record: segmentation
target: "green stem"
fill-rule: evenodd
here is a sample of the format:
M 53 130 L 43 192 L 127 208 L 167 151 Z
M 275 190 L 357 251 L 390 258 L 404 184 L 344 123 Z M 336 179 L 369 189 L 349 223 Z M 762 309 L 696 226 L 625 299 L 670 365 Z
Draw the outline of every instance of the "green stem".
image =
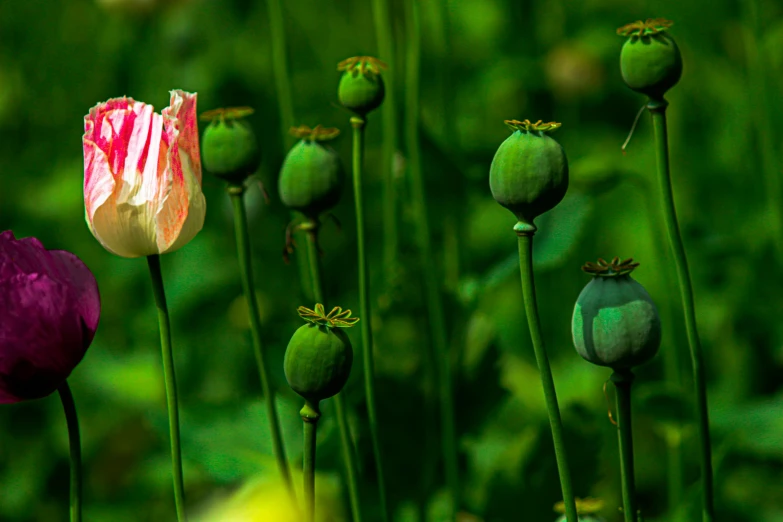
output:
M 274 79 L 277 93 L 282 142 L 287 151 L 293 144 L 294 137 L 290 135 L 289 130 L 294 124 L 294 112 L 291 91 L 291 82 L 287 64 L 286 49 L 286 41 L 284 19 L 281 2 L 280 0 L 267 0 L 268 14 L 270 22 L 270 27 L 272 54 L 272 63 L 274 74 Z
M 662 207 L 669 240 L 675 262 L 685 318 L 685 323 L 691 358 L 696 398 L 698 432 L 700 440 L 700 460 L 703 484 L 702 491 L 702 522 L 710 522 L 714 521 L 713 480 L 706 381 L 703 365 L 703 356 L 697 327 L 693 292 L 686 255 L 677 219 L 670 174 L 667 130 L 665 110 L 668 104 L 665 100 L 651 101 L 647 106 L 652 116 L 656 145 L 656 152 Z
M 349 493 L 353 522 L 361 522 L 361 514 L 357 479 L 358 474 L 353 456 L 353 441 L 349 430 L 344 396 L 341 392 L 333 397 L 340 433 L 342 454 L 346 472 L 346 480 Z M 322 271 L 317 244 L 318 223 L 316 223 L 311 230 L 307 230 L 308 246 L 308 257 L 315 301 L 325 305 L 325 301 L 322 283 Z
M 306 509 L 306 522 L 315 522 L 315 478 L 316 456 L 316 433 L 317 423 L 320 417 L 320 413 L 318 403 L 313 404 L 307 400 L 300 413 L 304 423 L 303 474 L 304 493 Z
M 394 71 L 394 44 L 392 34 L 392 25 L 389 13 L 389 4 L 387 0 L 374 0 L 372 4 L 375 28 L 378 42 L 379 58 L 386 61 L 390 67 L 384 72 L 385 88 L 384 102 L 382 108 L 382 140 L 383 190 L 383 266 L 387 273 L 392 273 L 397 262 L 398 246 L 399 241 L 397 226 L 397 191 L 394 168 L 394 155 L 397 148 L 397 132 Z
M 658 254 L 657 262 L 664 277 L 666 293 L 674 296 L 677 292 L 674 282 L 675 275 L 671 266 L 666 262 L 665 255 L 667 248 L 666 240 L 657 223 L 661 222 L 660 207 L 656 205 L 655 194 L 651 191 L 649 182 L 644 178 L 635 176 L 630 178 L 642 197 L 645 205 L 653 245 Z M 683 425 L 677 424 L 678 433 L 676 437 L 666 433 L 667 461 L 667 500 L 669 512 L 672 516 L 683 501 L 683 496 L 685 489 L 685 482 L 682 437 L 678 435 Z M 663 349 L 662 353 L 664 368 L 664 377 L 666 382 L 671 383 L 679 392 L 683 384 L 683 362 L 680 351 L 673 349 Z M 662 324 L 674 325 L 674 311 L 670 300 L 666 299 L 658 305 Z M 662 347 L 676 347 L 675 335 L 672 328 L 665 328 L 663 334 Z
M 449 519 L 453 520 L 458 509 L 459 493 L 456 435 L 453 400 L 451 361 L 451 355 L 448 347 L 445 320 L 440 289 L 440 279 L 433 258 L 425 193 L 421 170 L 421 159 L 419 139 L 419 92 L 420 46 L 421 35 L 418 0 L 406 0 L 406 24 L 408 28 L 406 60 L 405 138 L 408 157 L 408 171 L 410 178 L 416 240 L 418 246 L 423 272 L 428 313 L 437 369 L 437 387 L 439 391 L 441 422 L 441 447 L 449 496 Z
M 428 105 L 434 116 L 433 131 L 437 136 L 439 144 L 446 143 L 449 130 L 453 128 L 451 124 L 452 115 L 450 109 L 450 101 L 453 96 L 452 87 L 450 83 L 451 73 L 451 63 L 447 60 L 442 60 L 436 71 L 428 71 L 428 78 L 435 74 L 438 95 L 429 100 Z M 451 55 L 450 36 L 450 24 L 449 15 L 450 11 L 449 0 L 436 2 L 424 2 L 420 7 L 429 10 L 426 17 L 429 21 L 429 27 L 425 28 L 431 43 L 431 51 L 434 55 L 443 57 Z
M 273 73 L 278 100 L 279 117 L 280 121 L 281 143 L 286 151 L 293 146 L 295 138 L 289 132 L 294 125 L 295 114 L 293 105 L 290 74 L 287 66 L 285 23 L 281 0 L 267 0 L 268 15 L 270 22 Z M 307 261 L 297 256 L 296 261 L 303 292 L 310 287 L 308 277 Z M 295 240 L 301 244 L 304 238 L 302 232 L 295 232 Z M 290 219 L 296 219 L 296 213 L 290 212 Z
M 178 402 L 174 361 L 171 340 L 170 323 L 160 263 L 160 258 L 158 254 L 147 256 L 153 291 L 157 309 L 161 343 L 165 387 L 168 413 L 175 502 L 178 522 L 186 522 L 184 484 L 181 451 Z
M 762 38 L 765 34 L 761 19 L 760 0 L 749 0 L 741 3 L 746 24 L 745 35 L 745 45 L 749 90 L 753 100 L 752 107 L 755 113 L 753 118 L 758 142 L 769 219 L 765 220 L 765 227 L 770 233 L 779 265 L 783 265 L 783 184 L 775 146 L 775 104 L 770 92 L 768 72 L 771 68 L 767 55 L 763 47 Z
M 254 352 L 259 374 L 270 427 L 270 432 L 273 450 L 279 472 L 286 486 L 292 501 L 296 505 L 296 497 L 286 457 L 281 434 L 281 430 L 275 404 L 275 397 L 271 388 L 266 359 L 261 337 L 261 324 L 252 271 L 252 260 L 246 213 L 243 197 L 245 187 L 239 186 L 229 186 L 228 191 L 233 204 L 236 241 L 238 258 L 243 289 L 247 304 Z
M 365 246 L 365 217 L 362 184 L 362 173 L 364 150 L 364 140 L 365 120 L 355 115 L 350 119 L 353 130 L 352 162 L 355 208 L 357 228 L 357 241 L 360 303 L 361 319 L 362 350 L 363 356 L 365 389 L 371 437 L 376 468 L 379 491 L 379 496 L 383 522 L 389 522 L 391 518 L 386 495 L 386 487 L 380 443 L 380 434 L 376 409 L 372 336 L 372 323 L 368 266 Z
M 636 502 L 634 466 L 632 428 L 631 403 L 631 386 L 634 379 L 633 373 L 629 370 L 616 370 L 610 378 L 616 388 L 616 396 L 619 451 L 621 470 L 623 506 L 625 522 L 636 522 L 636 515 L 637 511 Z
M 63 407 L 66 420 L 69 438 L 70 460 L 70 522 L 81 522 L 82 518 L 82 470 L 81 453 L 80 434 L 78 417 L 73 396 L 66 380 L 58 389 Z
M 535 228 L 530 225 L 519 223 L 515 226 L 518 236 L 518 242 L 521 282 L 528 324 L 545 397 L 561 486 L 567 521 L 577 521 L 577 512 L 566 453 L 562 423 L 556 395 L 555 386 L 548 358 L 543 341 L 536 300 L 532 253 L 533 235 Z

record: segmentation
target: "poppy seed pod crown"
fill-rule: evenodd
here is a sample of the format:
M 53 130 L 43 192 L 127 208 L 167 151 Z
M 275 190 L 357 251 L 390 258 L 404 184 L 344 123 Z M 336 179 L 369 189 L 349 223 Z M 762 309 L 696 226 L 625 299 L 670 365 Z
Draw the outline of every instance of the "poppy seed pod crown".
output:
M 348 337 L 342 330 L 354 325 L 360 318 L 351 317 L 351 311 L 336 307 L 327 315 L 322 304 L 317 304 L 314 310 L 299 306 L 298 314 L 309 323 L 296 330 L 287 347 L 284 358 L 284 369 L 287 381 L 293 390 L 316 407 L 319 402 L 335 395 L 341 391 L 349 377 L 353 359 L 352 345 Z
M 368 113 L 380 106 L 384 99 L 385 93 L 384 83 L 380 73 L 382 69 L 386 69 L 387 65 L 377 58 L 366 56 L 359 56 L 346 59 L 338 64 L 338 71 L 344 71 L 338 86 L 338 98 L 344 107 L 363 117 Z
M 519 222 L 533 227 L 533 220 L 541 214 L 555 207 L 564 197 L 568 186 L 568 162 L 563 147 L 547 134 L 559 128 L 562 124 L 553 122 L 548 123 L 511 120 L 505 120 L 506 124 L 513 132 L 500 146 L 495 154 L 490 169 L 490 189 L 495 200 L 515 214 Z
M 248 107 L 213 109 L 202 114 L 200 119 L 211 122 L 205 130 L 202 139 L 202 157 L 205 169 L 214 175 L 231 183 L 240 184 L 247 178 L 256 172 L 260 164 L 261 157 L 257 139 L 249 123 L 243 118 L 253 113 L 253 109 Z
M 312 129 L 304 125 L 291 129 L 291 134 L 301 139 L 287 154 L 281 169 L 278 187 L 281 200 L 287 207 L 301 212 L 310 219 L 317 220 L 319 215 L 337 204 L 342 192 L 345 176 L 344 169 L 337 152 L 326 143 L 340 134 L 337 128 L 325 128 L 318 125 Z
M 647 362 L 657 354 L 661 340 L 661 324 L 656 306 L 643 286 L 633 279 L 629 274 L 639 265 L 630 258 L 622 261 L 617 256 L 609 263 L 602 259 L 595 263 L 587 263 L 581 268 L 595 277 L 584 288 L 577 299 L 572 318 L 572 332 L 574 345 L 578 353 L 587 361 L 597 365 L 610 367 L 614 369 L 627 369 Z
M 662 100 L 665 93 L 679 81 L 683 67 L 681 53 L 673 38 L 666 32 L 673 22 L 659 18 L 634 22 L 618 29 L 617 34 L 629 37 L 622 48 L 620 62 L 622 78 L 631 89 L 644 94 L 655 100 Z

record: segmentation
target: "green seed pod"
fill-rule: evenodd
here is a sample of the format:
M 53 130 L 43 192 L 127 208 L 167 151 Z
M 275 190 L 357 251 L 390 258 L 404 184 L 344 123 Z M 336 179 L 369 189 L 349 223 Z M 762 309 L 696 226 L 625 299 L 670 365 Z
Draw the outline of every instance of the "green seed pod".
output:
M 338 64 L 338 70 L 344 72 L 340 80 L 338 88 L 338 98 L 344 107 L 363 117 L 368 113 L 380 106 L 383 101 L 385 93 L 385 88 L 383 80 L 380 74 L 381 70 L 388 68 L 385 63 L 373 57 L 361 56 L 346 59 Z
M 678 82 L 682 74 L 683 65 L 680 51 L 674 39 L 665 32 L 673 23 L 663 19 L 649 19 L 644 22 L 638 21 L 622 27 L 617 30 L 618 34 L 629 37 L 622 48 L 620 60 L 621 73 L 624 81 L 631 89 L 644 94 L 655 100 L 662 100 L 665 93 Z
M 490 189 L 495 200 L 514 213 L 520 223 L 531 226 L 536 217 L 556 206 L 564 197 L 568 187 L 568 161 L 564 150 L 560 144 L 545 133 L 559 128 L 561 124 L 553 122 L 547 123 L 511 120 L 505 120 L 506 125 L 514 131 L 500 146 L 495 154 L 490 169 Z
M 309 323 L 296 330 L 287 347 L 284 358 L 284 371 L 290 387 L 307 401 L 317 406 L 318 402 L 333 396 L 340 392 L 349 377 L 353 359 L 353 350 L 348 336 L 340 329 L 352 326 L 360 319 L 350 317 L 352 311 L 336 307 L 326 316 L 323 304 L 317 304 L 314 311 L 301 306 L 298 310 L 299 315 Z
M 578 353 L 589 362 L 615 369 L 628 369 L 647 362 L 657 354 L 661 340 L 661 324 L 657 309 L 646 290 L 629 275 L 638 264 L 629 259 L 621 261 L 616 256 L 610 264 L 600 258 L 597 263 L 588 263 L 581 269 L 594 275 L 594 279 L 586 285 L 578 297 L 572 319 L 572 332 L 574 345 Z
M 324 128 L 319 125 L 312 129 L 306 126 L 291 129 L 291 134 L 302 139 L 287 154 L 281 169 L 278 187 L 280 198 L 287 207 L 302 212 L 308 218 L 316 220 L 321 213 L 335 206 L 338 202 L 341 195 L 345 178 L 345 173 L 338 153 L 324 142 L 335 138 L 340 132 L 335 128 Z
M 257 170 L 260 164 L 260 151 L 256 137 L 249 123 L 241 118 L 253 113 L 253 109 L 246 107 L 218 109 L 205 112 L 201 115 L 201 119 L 211 121 L 203 133 L 201 151 L 204 168 L 212 174 L 231 183 L 238 184 L 242 183 Z

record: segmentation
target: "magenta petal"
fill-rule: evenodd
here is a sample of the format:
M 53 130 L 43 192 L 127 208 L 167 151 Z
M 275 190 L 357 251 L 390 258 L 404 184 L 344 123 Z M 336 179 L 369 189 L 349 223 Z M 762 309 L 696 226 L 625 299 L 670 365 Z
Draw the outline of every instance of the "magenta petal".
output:
M 89 268 L 75 255 L 70 252 L 62 250 L 52 250 L 48 252 L 59 262 L 58 273 L 58 279 L 62 282 L 67 282 L 75 296 L 75 307 L 83 319 L 88 337 L 87 344 L 91 343 L 98 325 L 100 314 L 100 297 L 97 282 Z
M 43 397 L 53 392 L 62 383 L 81 360 L 89 344 L 83 318 L 73 304 L 73 292 L 71 288 L 45 275 L 30 274 L 15 276 L 0 282 L 0 391 L 0 402 L 12 402 Z
M 42 397 L 52 393 L 67 377 L 83 357 L 94 336 L 100 313 L 100 299 L 95 278 L 86 266 L 73 254 L 61 250 L 48 251 L 35 237 L 16 240 L 10 230 L 0 234 L 0 403 L 14 402 Z
M 18 240 L 13 240 L 13 234 L 9 234 L 11 240 L 0 242 L 0 280 L 8 278 L 21 273 L 41 272 L 41 257 L 42 253 L 47 257 L 49 257 L 46 250 L 39 240 L 31 237 Z M 9 236 L 4 236 L 7 240 Z
M 47 250 L 35 237 L 13 240 L 13 234 L 8 230 L 0 238 L 0 281 L 8 279 L 20 274 L 43 274 L 63 284 L 72 290 L 77 310 L 84 320 L 89 333 L 90 342 L 97 327 L 100 312 L 100 299 L 96 280 L 85 264 L 74 254 L 61 250 Z

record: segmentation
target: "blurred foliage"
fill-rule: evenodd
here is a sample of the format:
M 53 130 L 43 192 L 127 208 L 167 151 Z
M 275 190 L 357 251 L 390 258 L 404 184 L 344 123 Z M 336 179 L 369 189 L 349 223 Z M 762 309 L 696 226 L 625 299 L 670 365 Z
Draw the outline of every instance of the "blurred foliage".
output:
M 619 521 L 620 491 L 616 436 L 601 389 L 609 371 L 586 364 L 571 347 L 569 323 L 574 301 L 588 278 L 578 268 L 596 257 L 632 256 L 643 264 L 634 274 L 660 306 L 665 332 L 661 356 L 638 371 L 634 418 L 639 501 L 647 521 L 696 521 L 698 478 L 687 350 L 677 288 L 658 210 L 651 127 L 644 114 L 624 156 L 619 149 L 643 100 L 624 86 L 619 73 L 620 25 L 641 18 L 667 16 L 686 63 L 682 81 L 670 92 L 670 138 L 676 200 L 690 262 L 709 381 L 720 521 L 783 522 L 783 268 L 775 260 L 766 192 L 761 174 L 759 114 L 769 118 L 778 176 L 783 174 L 783 4 L 773 0 L 679 1 L 441 0 L 421 3 L 423 31 L 421 127 L 429 210 L 457 372 L 456 392 L 464 521 L 552 521 L 560 494 L 546 414 L 522 307 L 512 215 L 492 200 L 487 184 L 491 156 L 508 133 L 502 119 L 560 120 L 565 125 L 556 135 L 571 159 L 571 189 L 562 204 L 539 220 L 535 246 L 540 311 L 560 400 L 577 495 L 603 498 L 607 522 Z M 83 221 L 81 136 L 83 115 L 98 102 L 124 94 L 163 108 L 173 87 L 198 92 L 200 110 L 248 104 L 257 110 L 250 120 L 263 143 L 261 176 L 273 199 L 268 206 L 255 188 L 248 193 L 257 285 L 289 459 L 297 464 L 301 457 L 300 401 L 285 385 L 281 362 L 288 339 L 300 322 L 295 307 L 311 302 L 295 266 L 282 263 L 285 226 L 291 217 L 276 197 L 276 176 L 284 154 L 272 69 L 267 8 L 263 0 L 8 0 L 0 2 L 0 227 L 77 253 L 95 273 L 102 291 L 103 313 L 96 340 L 70 380 L 81 416 L 85 465 L 85 520 L 118 522 L 169 521 L 174 513 L 157 326 L 144 262 L 110 256 L 92 237 Z M 163 259 L 173 330 L 180 395 L 187 494 L 194 520 L 284 520 L 264 508 L 279 492 L 237 270 L 229 202 L 221 182 L 205 174 L 203 187 L 210 206 L 205 227 L 192 243 Z M 369 214 L 379 403 L 392 502 L 399 522 L 439 521 L 444 501 L 435 414 L 422 406 L 431 388 L 425 379 L 431 365 L 426 317 L 405 182 L 405 150 L 398 152 L 401 230 L 400 273 L 380 272 L 381 212 Z M 369 1 L 284 1 L 288 56 L 297 124 L 335 126 L 344 131 L 334 145 L 349 166 L 350 136 L 347 114 L 335 108 L 338 60 L 377 52 Z M 66 431 L 57 397 L 0 408 L 0 521 L 66 521 L 68 467 Z M 354 221 L 350 186 L 335 211 L 343 226 L 322 228 L 326 292 L 332 303 L 357 310 Z M 346 392 L 361 470 L 361 490 L 368 522 L 379 519 L 362 383 L 359 338 L 352 336 L 358 356 Z M 317 444 L 325 520 L 344 520 L 346 497 L 340 478 L 339 440 L 331 404 L 326 400 Z M 381 208 L 380 115 L 372 114 L 367 135 L 367 208 Z M 765 59 L 763 72 L 773 94 L 763 111 L 748 79 L 748 39 Z M 667 447 L 681 443 L 685 484 L 669 492 Z M 392 2 L 399 71 L 403 71 L 404 19 L 402 2 Z M 742 7 L 749 1 L 758 3 L 762 27 L 752 31 Z M 393 87 L 403 93 L 405 78 L 398 73 Z

